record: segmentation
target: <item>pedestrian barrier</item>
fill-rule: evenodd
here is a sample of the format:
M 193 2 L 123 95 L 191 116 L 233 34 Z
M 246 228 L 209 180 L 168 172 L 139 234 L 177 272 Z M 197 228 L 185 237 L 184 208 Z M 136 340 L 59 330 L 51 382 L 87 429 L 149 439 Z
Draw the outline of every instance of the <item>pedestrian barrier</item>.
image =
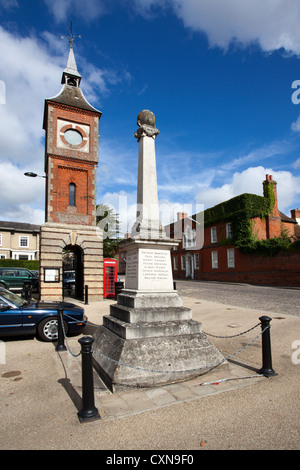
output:
M 63 319 L 63 310 L 58 310 L 58 322 L 59 326 L 58 331 L 58 344 L 56 348 L 57 351 L 65 350 L 64 341 L 65 339 L 70 354 L 74 357 L 82 356 L 82 409 L 78 414 L 79 420 L 82 422 L 100 418 L 98 411 L 94 403 L 93 369 L 92 360 L 93 354 L 113 362 L 120 366 L 132 368 L 148 372 L 160 373 L 164 374 L 169 373 L 179 373 L 194 372 L 206 369 L 214 368 L 231 359 L 256 341 L 262 335 L 262 366 L 257 374 L 268 377 L 277 375 L 272 366 L 271 342 L 270 333 L 270 323 L 272 319 L 266 316 L 259 317 L 260 322 L 251 328 L 241 333 L 235 335 L 225 336 L 219 336 L 203 332 L 208 336 L 219 338 L 231 338 L 240 336 L 249 332 L 261 325 L 261 332 L 258 334 L 243 347 L 219 361 L 202 367 L 190 369 L 170 371 L 171 370 L 161 370 L 145 368 L 121 362 L 104 355 L 93 350 L 92 346 L 94 339 L 89 336 L 82 337 L 78 341 L 81 345 L 81 350 L 78 354 L 74 354 L 71 350 L 68 344 L 64 328 Z M 65 315 L 72 319 L 72 317 Z

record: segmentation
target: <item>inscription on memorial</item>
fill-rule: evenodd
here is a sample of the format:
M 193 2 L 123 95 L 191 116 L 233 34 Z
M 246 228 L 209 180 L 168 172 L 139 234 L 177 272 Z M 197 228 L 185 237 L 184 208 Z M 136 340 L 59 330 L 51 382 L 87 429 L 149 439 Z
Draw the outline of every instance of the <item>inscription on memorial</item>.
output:
M 169 276 L 168 263 L 168 257 L 170 256 L 169 252 L 165 251 L 149 250 L 141 250 L 141 269 L 142 277 L 147 280 L 167 280 Z
M 130 289 L 142 289 L 151 291 L 155 289 L 172 289 L 172 276 L 170 254 L 169 250 L 163 250 L 148 248 L 138 248 L 140 249 L 129 251 L 127 252 L 126 263 L 126 273 L 125 288 Z
M 135 279 L 136 279 L 138 271 L 138 255 L 137 251 L 132 251 L 134 252 L 129 252 L 127 253 L 126 262 L 126 279 L 130 280 Z

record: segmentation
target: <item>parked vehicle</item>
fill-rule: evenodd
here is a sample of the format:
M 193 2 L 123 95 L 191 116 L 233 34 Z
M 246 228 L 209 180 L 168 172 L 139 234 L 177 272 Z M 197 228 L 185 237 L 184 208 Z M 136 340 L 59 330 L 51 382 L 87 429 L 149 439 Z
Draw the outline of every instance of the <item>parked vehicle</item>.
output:
M 37 270 L 30 270 L 30 272 L 35 276 L 33 277 L 39 278 L 39 271 Z
M 72 291 L 74 291 L 75 287 L 75 281 L 76 279 L 74 270 L 69 270 L 71 271 L 64 271 L 63 274 L 63 287 L 67 294 L 70 295 L 71 295 Z
M 58 322 L 57 317 L 59 308 L 63 309 L 64 330 L 66 335 L 76 334 L 80 334 L 86 324 L 87 320 L 84 314 L 84 309 L 71 303 L 61 302 L 28 302 L 16 294 L 6 289 L 0 287 L 0 336 L 23 335 L 35 334 L 43 341 L 49 342 L 57 340 L 58 336 Z
M 39 278 L 34 275 L 31 271 L 26 268 L 12 267 L 0 267 L 0 286 L 13 291 L 22 291 L 24 283 L 31 283 L 33 291 L 37 291 L 39 286 Z

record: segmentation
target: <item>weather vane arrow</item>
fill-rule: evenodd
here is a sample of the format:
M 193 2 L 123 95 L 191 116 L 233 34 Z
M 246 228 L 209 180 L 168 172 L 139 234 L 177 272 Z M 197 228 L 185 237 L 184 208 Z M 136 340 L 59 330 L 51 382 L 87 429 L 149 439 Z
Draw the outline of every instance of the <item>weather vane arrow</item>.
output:
M 70 25 L 70 35 L 68 36 L 61 36 L 61 39 L 65 39 L 67 38 L 71 49 L 73 48 L 73 44 L 76 38 L 82 38 L 82 36 L 81 35 L 75 36 L 73 35 L 72 22 L 71 20 Z

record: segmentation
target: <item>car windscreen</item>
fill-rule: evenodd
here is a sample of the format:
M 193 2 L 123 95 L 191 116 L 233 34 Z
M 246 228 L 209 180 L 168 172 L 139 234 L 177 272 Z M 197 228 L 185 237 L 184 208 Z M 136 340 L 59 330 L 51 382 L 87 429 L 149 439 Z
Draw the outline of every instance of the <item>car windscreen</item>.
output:
M 27 301 L 26 301 L 16 294 L 7 290 L 0 290 L 0 295 L 6 300 L 12 303 L 18 307 L 21 307 L 27 304 Z

